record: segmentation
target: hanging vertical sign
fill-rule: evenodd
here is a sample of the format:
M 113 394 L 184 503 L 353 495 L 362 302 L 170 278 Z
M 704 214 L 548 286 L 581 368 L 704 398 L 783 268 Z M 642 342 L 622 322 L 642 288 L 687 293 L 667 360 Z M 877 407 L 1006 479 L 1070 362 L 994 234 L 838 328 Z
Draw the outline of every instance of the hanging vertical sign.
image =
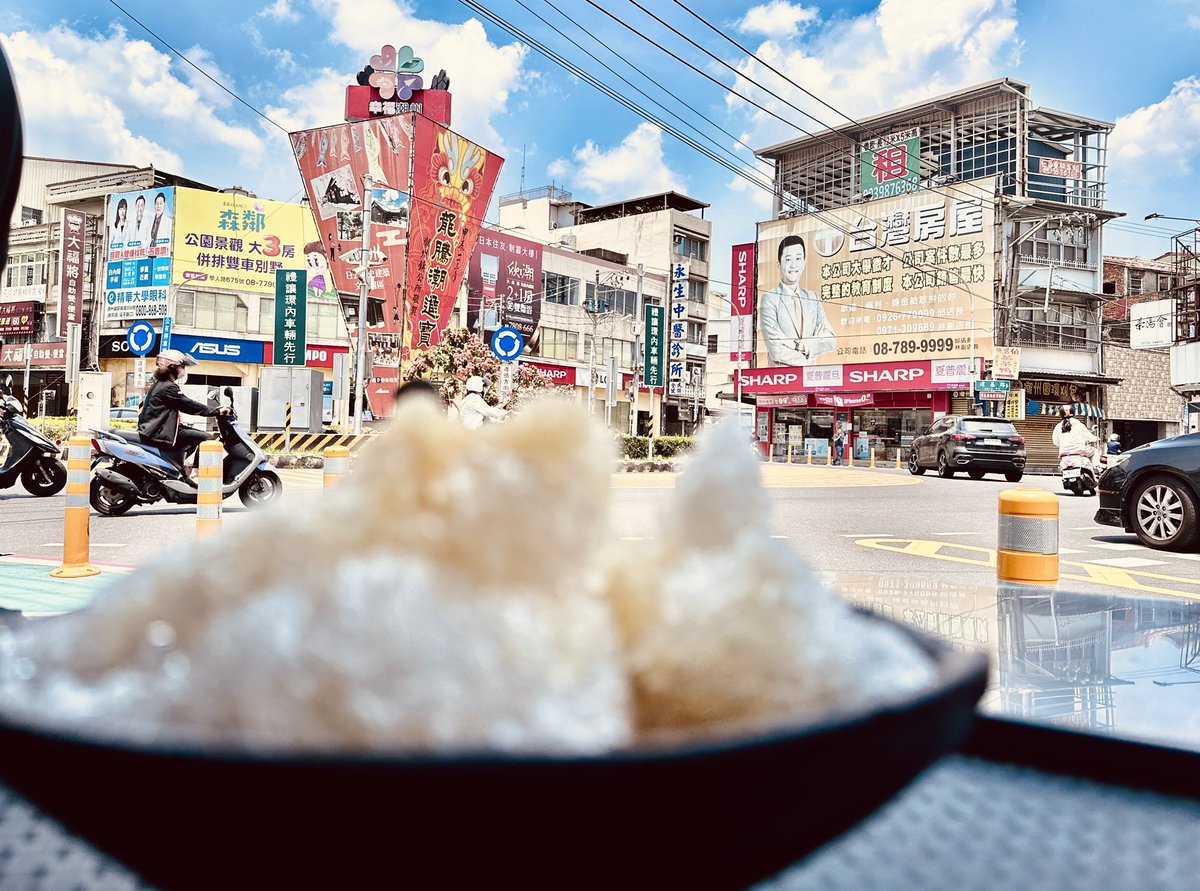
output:
M 60 259 L 60 293 L 59 336 L 66 336 L 69 325 L 82 323 L 82 289 L 84 258 L 85 227 L 86 219 L 84 213 L 64 208 L 61 230 Z
M 753 311 L 755 300 L 755 243 L 734 245 L 732 252 L 731 303 L 730 307 L 732 342 L 731 362 L 749 362 L 752 356 L 752 331 Z
M 645 324 L 644 385 L 649 388 L 663 387 L 665 316 L 665 308 L 648 304 L 645 308 Z
M 276 270 L 275 322 L 273 351 L 273 365 L 292 366 L 304 367 L 306 363 L 306 306 L 307 270 Z
M 671 271 L 671 292 L 669 304 L 669 331 L 668 344 L 667 396 L 683 396 L 687 326 L 687 296 L 688 280 L 690 269 L 688 264 L 681 262 L 674 262 Z

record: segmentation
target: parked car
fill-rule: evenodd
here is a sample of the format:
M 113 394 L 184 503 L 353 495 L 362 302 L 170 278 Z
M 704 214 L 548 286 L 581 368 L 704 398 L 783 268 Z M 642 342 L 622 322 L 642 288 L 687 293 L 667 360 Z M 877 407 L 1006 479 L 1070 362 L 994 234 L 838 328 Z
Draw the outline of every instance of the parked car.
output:
M 130 407 L 116 407 L 109 410 L 109 416 L 110 420 L 137 420 L 139 416 L 139 409 Z
M 944 416 L 911 442 L 908 466 L 910 473 L 921 476 L 927 469 L 936 469 L 940 477 L 949 478 L 962 469 L 971 479 L 980 479 L 987 473 L 1002 473 L 1009 482 L 1018 482 L 1022 477 L 1026 462 L 1025 439 L 1017 433 L 1011 422 L 1000 418 L 980 416 Z
M 1133 532 L 1145 546 L 1173 550 L 1191 550 L 1200 545 L 1200 432 L 1154 442 L 1108 458 L 1108 467 L 1098 481 L 1100 506 L 1094 518 L 1096 523 L 1121 527 L 1127 532 Z

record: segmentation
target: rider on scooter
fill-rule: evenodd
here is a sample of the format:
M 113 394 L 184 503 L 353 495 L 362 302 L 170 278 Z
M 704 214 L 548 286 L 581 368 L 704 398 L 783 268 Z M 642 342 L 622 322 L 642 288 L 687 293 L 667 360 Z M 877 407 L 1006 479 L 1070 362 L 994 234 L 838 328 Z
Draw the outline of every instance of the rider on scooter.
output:
M 180 412 L 206 417 L 227 414 L 227 407 L 213 408 L 189 398 L 181 392 L 180 385 L 186 381 L 186 368 L 198 364 L 192 357 L 174 349 L 160 351 L 153 374 L 153 381 L 143 402 L 138 421 L 138 433 L 145 444 L 159 448 L 163 456 L 180 467 L 189 479 L 193 474 L 187 461 L 200 443 L 211 438 L 207 433 L 181 425 Z

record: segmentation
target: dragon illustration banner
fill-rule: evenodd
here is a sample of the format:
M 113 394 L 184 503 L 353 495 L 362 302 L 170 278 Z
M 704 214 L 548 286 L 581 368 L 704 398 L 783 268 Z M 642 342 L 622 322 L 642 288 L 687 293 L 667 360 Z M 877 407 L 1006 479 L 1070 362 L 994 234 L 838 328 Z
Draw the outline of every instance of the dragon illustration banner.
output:
M 425 117 L 415 116 L 413 142 L 414 154 L 408 251 L 408 284 L 403 358 L 405 363 L 438 344 L 447 325 L 479 235 L 479 231 L 504 160 Z
M 408 233 L 407 199 L 412 151 L 413 115 L 399 115 L 297 132 L 289 135 L 320 237 L 319 245 L 305 245 L 304 254 L 308 259 L 310 283 L 325 284 L 331 293 L 357 296 L 360 285 L 354 270 L 362 265 L 363 216 L 365 177 L 370 176 L 373 195 L 370 238 L 371 277 L 369 294 L 368 325 L 372 330 L 398 336 L 401 330 L 401 305 Z M 324 282 L 325 264 L 332 282 Z M 323 248 L 324 257 L 319 256 L 317 248 Z

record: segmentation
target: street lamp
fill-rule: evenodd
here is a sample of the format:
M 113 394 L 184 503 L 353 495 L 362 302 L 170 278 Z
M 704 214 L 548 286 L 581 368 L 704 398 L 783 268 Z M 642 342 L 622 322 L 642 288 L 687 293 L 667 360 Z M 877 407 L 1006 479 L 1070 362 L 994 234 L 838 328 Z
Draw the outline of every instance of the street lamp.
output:
M 1169 216 L 1157 213 L 1150 213 L 1143 218 L 1147 221 L 1155 219 L 1161 219 L 1181 221 L 1187 222 L 1200 223 L 1200 218 L 1182 218 L 1173 216 Z

